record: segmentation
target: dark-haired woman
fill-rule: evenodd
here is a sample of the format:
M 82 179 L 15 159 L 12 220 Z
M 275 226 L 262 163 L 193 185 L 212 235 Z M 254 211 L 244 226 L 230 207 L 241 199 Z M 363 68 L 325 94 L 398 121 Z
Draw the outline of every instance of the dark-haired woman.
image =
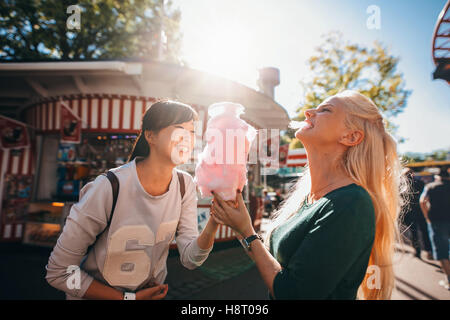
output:
M 109 224 L 113 200 L 113 193 L 111 184 L 107 177 L 100 175 L 92 182 L 84 186 L 80 194 L 80 201 L 73 205 L 65 226 L 49 259 L 46 278 L 49 284 L 65 292 L 68 299 L 162 299 L 167 295 L 168 285 L 163 283 L 167 274 L 166 264 L 170 244 L 175 237 L 180 256 L 181 263 L 188 269 L 194 269 L 204 262 L 212 249 L 218 225 L 211 218 L 201 234 L 198 234 L 196 189 L 192 177 L 187 173 L 175 168 L 176 165 L 186 162 L 189 158 L 194 146 L 194 122 L 197 118 L 196 112 L 188 105 L 171 101 L 160 101 L 153 104 L 146 112 L 142 121 L 142 128 L 127 163 L 111 170 L 118 179 L 120 187 L 112 218 Z

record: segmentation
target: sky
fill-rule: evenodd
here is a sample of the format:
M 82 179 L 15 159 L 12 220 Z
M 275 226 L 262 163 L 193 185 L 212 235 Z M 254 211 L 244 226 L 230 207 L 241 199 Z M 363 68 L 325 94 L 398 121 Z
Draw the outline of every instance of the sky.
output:
M 343 35 L 343 40 L 371 47 L 376 39 L 388 47 L 390 53 L 400 58 L 397 71 L 403 72 L 407 90 L 412 90 L 404 112 L 391 120 L 399 126 L 398 135 L 407 139 L 405 143 L 399 144 L 399 152 L 431 152 L 438 149 L 450 149 L 450 86 L 442 80 L 432 80 L 434 65 L 431 54 L 431 42 L 437 18 L 447 0 L 315 0 L 173 0 L 173 6 L 180 9 L 182 14 L 181 29 L 183 36 L 182 57 L 193 68 L 213 73 L 238 82 L 255 89 L 259 68 L 269 66 L 280 68 L 280 84 L 275 90 L 275 100 L 286 109 L 292 118 L 302 99 L 300 81 L 308 76 L 307 61 L 323 40 L 323 35 L 333 31 L 340 31 Z M 380 11 L 380 29 L 367 28 L 367 21 L 373 13 L 367 11 L 370 5 L 376 5 Z

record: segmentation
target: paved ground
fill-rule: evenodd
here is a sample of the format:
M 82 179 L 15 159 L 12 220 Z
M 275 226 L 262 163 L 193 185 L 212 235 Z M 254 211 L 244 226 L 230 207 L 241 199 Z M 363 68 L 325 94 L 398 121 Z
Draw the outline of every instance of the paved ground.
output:
M 195 270 L 187 270 L 181 265 L 177 256 L 168 258 L 168 276 L 166 281 L 169 285 L 169 291 L 166 299 L 203 299 L 228 300 L 235 299 L 264 300 L 268 299 L 267 290 L 259 275 L 258 271 L 252 260 L 246 255 L 242 247 L 240 245 L 212 253 L 202 266 Z
M 392 300 L 450 300 L 450 292 L 437 283 L 445 278 L 438 261 L 434 261 L 426 259 L 426 255 L 422 254 L 422 261 L 414 256 L 414 248 L 407 246 L 402 250 L 398 250 L 394 259 L 394 268 L 396 284 L 396 288 L 393 293 Z
M 45 266 L 47 264 L 51 249 L 29 246 L 18 244 L 0 244 L 0 300 L 33 299 L 65 299 L 65 294 L 48 285 L 44 278 L 46 273 Z

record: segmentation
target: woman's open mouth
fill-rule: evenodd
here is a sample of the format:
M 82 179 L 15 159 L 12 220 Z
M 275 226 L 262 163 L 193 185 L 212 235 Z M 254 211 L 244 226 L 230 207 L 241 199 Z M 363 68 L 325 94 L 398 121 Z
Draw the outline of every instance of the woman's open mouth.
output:
M 310 120 L 298 121 L 297 121 L 294 120 L 289 123 L 289 128 L 297 130 L 298 129 L 311 128 L 315 127 L 314 126 Z
M 302 126 L 301 125 L 301 129 L 310 129 L 314 127 L 314 126 L 311 122 L 310 120 L 305 120 L 301 122 Z

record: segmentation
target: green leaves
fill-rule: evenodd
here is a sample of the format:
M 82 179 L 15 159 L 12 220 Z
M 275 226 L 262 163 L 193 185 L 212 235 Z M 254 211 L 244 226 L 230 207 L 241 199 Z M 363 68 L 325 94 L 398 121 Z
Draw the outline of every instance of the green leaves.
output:
M 89 59 L 142 58 L 158 58 L 161 30 L 163 30 L 167 39 L 162 51 L 162 60 L 168 62 L 179 63 L 181 34 L 179 30 L 181 15 L 178 10 L 172 10 L 172 1 L 166 1 L 164 5 L 162 0 L 128 0 L 124 1 L 110 0 L 95 1 L 89 0 L 79 0 L 75 2 L 81 9 L 81 30 L 67 30 L 66 22 L 70 15 L 66 11 L 68 7 L 75 3 L 70 0 L 14 0 L 0 2 L 0 59 L 7 60 L 64 59 L 68 60 Z
M 303 88 L 303 98 L 301 102 L 301 107 L 297 109 L 299 121 L 304 119 L 304 111 L 311 108 L 316 108 L 322 101 L 344 89 L 355 89 L 372 99 L 387 119 L 395 116 L 404 110 L 406 103 L 411 91 L 405 89 L 404 75 L 396 70 L 400 58 L 392 56 L 380 42 L 375 42 L 373 47 L 363 47 L 357 44 L 344 42 L 340 33 L 333 32 L 325 36 L 324 42 L 317 49 L 315 55 L 309 58 L 308 62 L 311 74 L 307 76 L 310 80 L 300 82 Z M 395 136 L 397 127 L 388 120 L 387 128 Z

